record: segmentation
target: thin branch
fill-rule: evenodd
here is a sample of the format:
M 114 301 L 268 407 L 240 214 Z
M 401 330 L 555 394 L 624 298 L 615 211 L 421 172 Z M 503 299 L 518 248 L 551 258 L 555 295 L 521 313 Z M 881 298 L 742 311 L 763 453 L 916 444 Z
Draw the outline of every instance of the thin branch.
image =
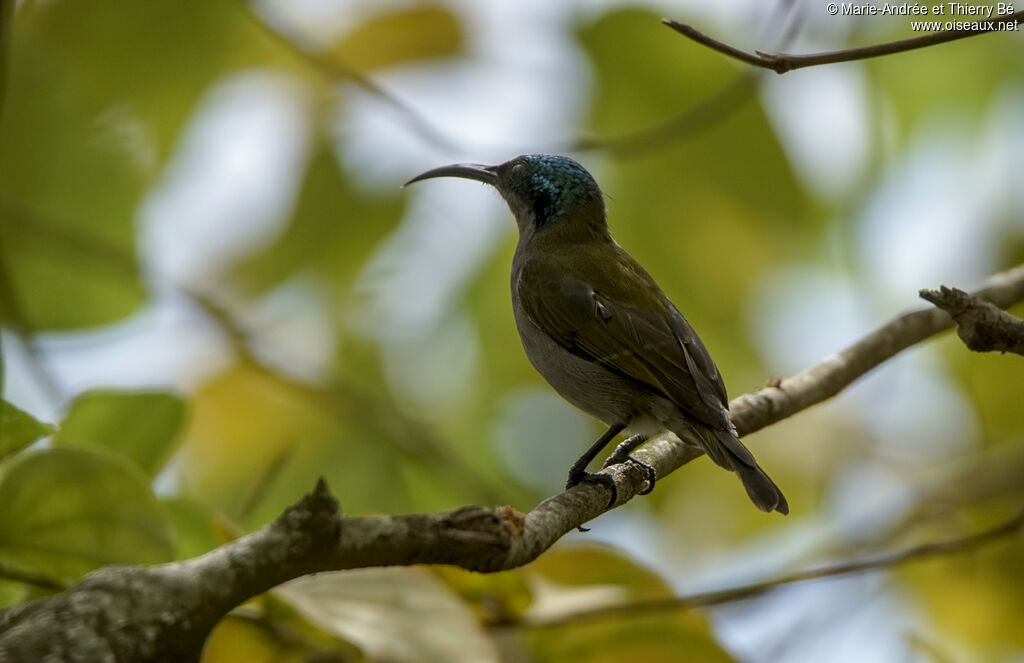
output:
M 45 590 L 56 591 L 63 591 L 68 587 L 59 581 L 47 575 L 32 571 L 16 568 L 0 561 L 0 578 L 21 583 Z
M 269 23 L 244 0 L 237 0 L 244 14 L 265 34 L 301 59 L 312 65 L 314 69 L 333 81 L 347 80 L 372 95 L 384 101 L 402 114 L 418 134 L 436 146 L 447 151 L 462 151 L 462 146 L 427 120 L 414 108 L 384 88 L 362 73 L 348 66 L 335 57 L 296 43 Z
M 752 97 L 756 87 L 756 78 L 744 74 L 712 96 L 688 108 L 675 117 L 656 125 L 611 138 L 580 137 L 531 149 L 552 152 L 576 152 L 606 150 L 614 156 L 630 156 L 684 140 L 726 119 Z M 248 4 L 243 0 L 238 2 L 249 19 L 264 33 L 331 81 L 346 80 L 396 109 L 409 123 L 410 127 L 429 143 L 446 151 L 464 152 L 474 148 L 460 143 L 437 127 L 415 108 L 364 74 L 350 67 L 334 56 L 300 44 L 273 26 Z M 482 147 L 491 152 L 523 149 L 510 145 L 487 145 Z M 793 23 L 780 39 L 780 45 L 791 39 L 796 28 Z M 788 5 L 785 10 L 787 15 L 795 10 L 795 5 Z
M 563 152 L 606 150 L 614 156 L 630 156 L 683 141 L 727 119 L 753 97 L 761 76 L 761 72 L 744 72 L 715 94 L 700 101 L 673 118 L 653 126 L 633 131 L 624 135 L 606 139 L 581 137 L 567 144 L 551 146 L 547 151 Z M 794 37 L 800 26 L 798 6 L 793 0 L 783 0 L 777 4 L 775 12 L 765 22 L 764 27 L 775 31 L 779 25 L 785 26 L 782 33 L 776 36 L 776 48 L 784 48 Z
M 670 19 L 662 19 L 662 23 L 694 41 L 734 58 L 759 67 L 770 69 L 780 74 L 799 68 L 865 59 L 918 49 L 985 33 L 1004 30 L 1024 20 L 1024 11 L 1019 11 L 996 20 L 980 22 L 980 26 L 974 29 L 941 31 L 902 40 L 856 48 L 809 54 L 768 53 L 757 51 L 750 53 L 727 44 L 701 32 L 689 25 Z
M 547 151 L 570 152 L 605 150 L 615 156 L 630 156 L 682 141 L 728 118 L 752 97 L 757 85 L 757 77 L 750 75 L 741 75 L 715 94 L 686 109 L 683 113 L 662 123 L 613 138 L 597 138 L 581 137 L 567 144 L 550 146 Z
M 933 308 L 910 312 L 898 317 L 837 354 L 827 358 L 817 365 L 781 382 L 778 387 L 767 387 L 733 400 L 731 417 L 741 435 L 746 435 L 833 396 L 861 376 L 903 350 L 953 326 L 953 322 L 945 312 Z M 978 298 L 1004 309 L 1024 300 L 1024 264 L 988 278 L 983 287 L 973 293 Z
M 921 297 L 948 313 L 956 323 L 958 335 L 970 350 L 978 352 L 1000 351 L 1024 355 L 1024 321 L 1013 316 L 992 304 L 978 299 L 959 289 L 941 286 L 939 290 L 922 289 L 919 293 Z
M 778 587 L 807 581 L 861 573 L 934 557 L 957 554 L 974 550 L 1019 532 L 1024 526 L 1024 511 L 984 531 L 950 540 L 926 543 L 895 552 L 860 560 L 791 573 L 774 579 L 733 588 L 683 596 L 623 603 L 542 620 L 524 620 L 515 625 L 530 627 L 550 627 L 570 623 L 630 615 L 645 614 L 673 609 L 712 606 L 756 596 Z
M 467 486 L 480 498 L 495 501 L 502 499 L 497 488 L 497 482 L 470 465 L 437 435 L 433 427 L 352 383 L 337 376 L 323 382 L 311 383 L 299 380 L 276 369 L 260 358 L 252 351 L 253 331 L 247 328 L 227 306 L 219 302 L 212 296 L 193 289 L 181 288 L 181 292 L 194 304 L 201 309 L 227 338 L 231 347 L 241 362 L 261 373 L 307 395 L 312 402 L 322 402 L 327 410 L 342 420 L 357 416 L 363 421 L 379 428 L 374 436 L 380 443 L 392 445 L 395 450 L 415 462 L 427 464 L 435 471 L 449 475 L 451 479 Z M 260 491 L 256 490 L 249 502 L 255 508 Z M 278 458 L 275 464 L 287 458 Z

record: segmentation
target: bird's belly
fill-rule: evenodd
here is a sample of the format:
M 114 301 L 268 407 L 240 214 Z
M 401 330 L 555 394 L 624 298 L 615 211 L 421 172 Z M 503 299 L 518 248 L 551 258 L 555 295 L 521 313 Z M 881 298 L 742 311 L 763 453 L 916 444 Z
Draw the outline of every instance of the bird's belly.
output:
M 540 329 L 523 312 L 516 312 L 516 323 L 524 349 L 532 365 L 561 396 L 578 408 L 610 425 L 616 423 L 628 423 L 635 419 L 634 424 L 640 424 L 644 412 L 648 410 L 650 394 L 631 381 L 594 362 L 582 358 L 565 349 Z

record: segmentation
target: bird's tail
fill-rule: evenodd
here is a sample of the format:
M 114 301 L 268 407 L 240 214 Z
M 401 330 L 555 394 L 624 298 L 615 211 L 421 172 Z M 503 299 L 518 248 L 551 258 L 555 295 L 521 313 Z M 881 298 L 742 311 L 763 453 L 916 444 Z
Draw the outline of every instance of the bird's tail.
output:
M 779 488 L 764 472 L 758 465 L 752 454 L 731 430 L 717 430 L 696 424 L 689 426 L 696 434 L 696 440 L 708 456 L 719 466 L 737 473 L 753 503 L 764 512 L 778 511 L 783 514 L 788 514 L 789 509 L 787 501 Z

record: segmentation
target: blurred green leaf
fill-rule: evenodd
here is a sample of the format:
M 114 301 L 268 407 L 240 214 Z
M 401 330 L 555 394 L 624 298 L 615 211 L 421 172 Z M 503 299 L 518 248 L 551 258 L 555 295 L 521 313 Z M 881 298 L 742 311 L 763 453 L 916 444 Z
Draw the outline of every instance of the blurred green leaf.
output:
M 21 3 L 15 15 L 7 92 L 0 137 L 0 277 L 5 283 L 0 311 L 8 321 L 26 329 L 72 329 L 106 324 L 131 314 L 144 299 L 135 253 L 135 218 L 140 204 L 196 104 L 209 85 L 236 66 L 260 63 L 295 64 L 297 57 L 254 24 L 245 10 L 233 2 L 158 0 L 127 4 L 106 0 L 91 2 Z
M 901 586 L 912 593 L 923 610 L 929 614 L 937 631 L 970 646 L 977 660 L 1002 660 L 1013 657 L 1024 648 L 1024 632 L 1019 628 L 1024 615 L 1024 592 L 1020 592 L 1020 571 L 1024 556 L 1024 544 L 1019 534 L 963 555 L 940 556 L 901 566 L 893 571 Z
M 887 114 L 882 120 L 897 131 L 892 137 L 905 139 L 924 122 L 943 116 L 960 118 L 968 126 L 983 126 L 982 117 L 990 107 L 992 101 L 1005 87 L 1008 81 L 1024 79 L 1024 59 L 1019 57 L 1020 47 L 1019 33 L 998 31 L 992 34 L 901 54 L 897 57 L 869 59 L 863 65 L 874 83 L 873 88 Z M 942 72 L 942 80 L 947 84 L 937 84 L 936 72 Z
M 169 456 L 183 424 L 186 406 L 180 397 L 165 392 L 137 392 L 98 390 L 84 393 L 75 399 L 54 440 L 63 445 L 86 445 L 107 447 L 130 458 L 151 476 L 155 476 Z
M 170 526 L 174 534 L 175 550 L 175 559 L 181 560 L 199 556 L 227 542 L 218 523 L 218 516 L 203 504 L 185 497 L 172 497 L 161 500 L 168 516 Z
M 0 579 L 0 610 L 25 601 L 29 599 L 30 588 L 26 585 L 19 582 L 2 579 Z
M 528 645 L 532 660 L 538 663 L 572 661 L 586 661 L 590 663 L 616 663 L 627 660 L 649 663 L 675 663 L 683 660 L 689 663 L 729 663 L 735 660 L 716 643 L 704 618 L 694 611 L 674 610 L 652 615 L 624 615 L 614 618 L 570 623 L 549 627 L 528 629 L 523 638 Z
M 288 49 L 255 24 L 241 4 L 231 0 L 152 0 L 128 4 L 110 0 L 94 0 L 87 2 L 24 3 L 19 12 L 17 27 L 51 57 L 46 75 L 67 80 L 91 123 L 97 138 L 103 138 L 100 129 L 111 129 L 117 139 L 112 146 L 126 148 L 138 166 L 148 169 L 164 162 L 199 99 L 212 83 L 235 68 L 260 64 L 286 65 L 297 60 Z
M 190 494 L 235 519 L 239 518 L 256 503 L 263 505 L 267 498 L 253 495 L 257 491 L 266 492 L 277 484 L 273 481 L 268 485 L 262 480 L 271 468 L 295 452 L 320 449 L 334 427 L 333 417 L 314 391 L 248 364 L 240 364 L 212 378 L 193 393 L 189 404 L 190 420 L 179 456 L 182 475 L 190 489 Z M 315 478 L 305 484 L 288 484 L 285 489 L 287 494 L 259 511 L 268 521 L 279 514 L 282 508 L 296 500 L 313 485 Z
M 500 625 L 513 622 L 525 612 L 532 600 L 531 593 L 524 572 L 517 570 L 486 574 L 468 571 L 454 566 L 433 566 L 431 571 L 473 608 L 478 620 L 485 625 Z
M 269 593 L 222 620 L 211 633 L 202 652 L 201 663 L 311 663 L 321 661 L 325 663 L 358 663 L 367 660 L 355 646 L 318 628 L 293 610 L 287 612 L 281 609 L 282 602 L 274 600 Z M 259 613 L 259 606 L 273 604 L 272 608 Z
M 128 460 L 102 449 L 55 448 L 20 454 L 4 463 L 0 475 L 0 559 L 15 566 L 25 567 L 68 582 L 100 566 L 117 563 L 158 563 L 171 560 L 174 552 L 172 534 L 163 509 L 149 487 L 148 479 Z
M 426 569 L 411 567 L 395 567 L 383 569 L 367 569 L 323 574 L 301 578 L 278 589 L 276 595 L 286 600 L 311 621 L 356 644 L 373 660 L 384 660 L 395 663 L 474 663 L 497 660 L 497 653 L 469 607 Z
M 333 52 L 345 65 L 362 72 L 414 61 L 455 55 L 460 51 L 463 39 L 457 18 L 447 9 L 438 5 L 418 5 L 410 8 L 378 14 L 347 35 L 334 47 Z
M 16 300 L 4 303 L 7 320 L 27 329 L 63 329 L 103 324 L 129 314 L 142 300 L 142 289 L 138 281 L 134 253 L 133 212 L 143 193 L 144 177 L 110 142 L 103 140 L 95 122 L 98 109 L 54 52 L 47 48 L 31 9 L 19 13 L 13 41 L 7 101 L 0 129 L 0 259 L 4 266 L 5 287 Z
M 51 434 L 57 430 L 55 426 L 40 422 L 30 415 L 5 400 L 0 400 L 0 459 L 16 452 L 40 438 Z
M 552 625 L 526 628 L 523 638 L 534 660 L 540 663 L 548 661 L 602 661 L 640 660 L 652 663 L 663 661 L 723 662 L 733 660 L 715 641 L 704 618 L 693 610 L 672 610 L 651 614 L 636 614 L 629 611 L 610 618 L 572 620 L 573 613 L 634 601 L 671 597 L 673 593 L 667 584 L 655 573 L 613 549 L 588 545 L 561 545 L 550 550 L 523 569 L 534 587 L 534 602 L 529 613 L 533 619 L 551 619 Z
M 286 230 L 273 246 L 241 262 L 235 269 L 235 275 L 245 286 L 258 292 L 268 289 L 299 272 L 311 270 L 331 285 L 343 288 L 355 276 L 372 254 L 372 248 L 392 231 L 402 217 L 404 201 L 396 192 L 388 195 L 373 195 L 362 190 L 341 170 L 328 144 L 322 144 L 310 162 L 302 189 Z
M 544 579 L 549 584 L 567 587 L 592 586 L 597 585 L 616 586 L 622 589 L 622 596 L 632 600 L 667 597 L 672 595 L 671 589 L 658 575 L 627 556 L 609 547 L 590 544 L 564 544 L 555 547 L 527 566 L 526 570 L 531 577 Z
M 306 651 L 294 651 L 291 655 L 274 640 L 273 633 L 263 626 L 246 619 L 239 618 L 229 615 L 219 622 L 205 642 L 200 662 L 205 663 L 295 663 L 308 660 Z
M 333 486 L 344 486 L 345 513 L 402 512 L 448 508 L 472 501 L 474 495 L 489 492 L 491 477 L 466 476 L 479 469 L 414 422 L 397 413 L 390 403 L 349 384 L 312 385 L 293 380 L 249 363 L 240 363 L 199 387 L 190 401 L 189 427 L 174 466 L 191 494 L 248 528 L 265 524 L 311 489 L 322 475 Z

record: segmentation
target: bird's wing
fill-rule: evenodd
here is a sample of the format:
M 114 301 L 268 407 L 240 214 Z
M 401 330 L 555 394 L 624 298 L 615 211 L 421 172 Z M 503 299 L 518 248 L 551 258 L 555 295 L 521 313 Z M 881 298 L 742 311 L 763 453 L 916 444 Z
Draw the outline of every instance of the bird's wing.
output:
M 626 303 L 620 293 L 602 291 L 542 261 L 530 261 L 524 265 L 517 282 L 521 301 L 530 320 L 564 348 L 585 359 L 597 362 L 664 395 L 696 419 L 716 428 L 727 429 L 731 426 L 726 410 L 728 402 L 723 382 L 711 357 L 691 326 L 673 305 L 657 290 L 660 306 L 648 306 Z

